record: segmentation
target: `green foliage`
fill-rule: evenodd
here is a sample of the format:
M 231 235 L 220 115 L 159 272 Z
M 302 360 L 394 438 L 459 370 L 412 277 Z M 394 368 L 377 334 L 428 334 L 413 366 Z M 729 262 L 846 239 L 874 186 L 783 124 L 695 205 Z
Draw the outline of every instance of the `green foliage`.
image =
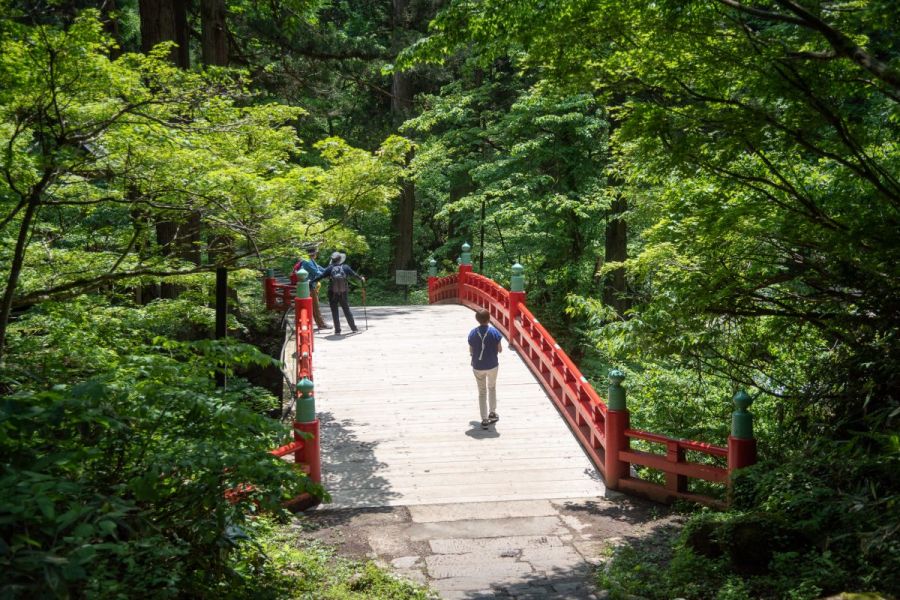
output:
M 297 107 L 258 102 L 242 73 L 218 70 L 204 73 L 181 70 L 166 62 L 167 48 L 164 44 L 148 55 L 124 54 L 112 61 L 109 41 L 92 11 L 85 11 L 65 31 L 49 26 L 15 26 L 0 31 L 0 142 L 7 150 L 0 158 L 0 227 L 3 235 L 0 273 L 15 293 L 3 303 L 21 308 L 49 297 L 70 297 L 103 283 L 147 284 L 169 275 L 183 278 L 169 283 L 190 284 L 185 275 L 221 264 L 236 265 L 246 258 L 294 252 L 300 242 L 323 239 L 350 246 L 365 245 L 346 225 L 349 217 L 384 210 L 392 198 L 409 143 L 399 137 L 389 138 L 375 154 L 350 147 L 337 137 L 318 144 L 320 166 L 301 166 L 304 149 L 294 126 L 305 112 Z M 160 235 L 163 224 L 175 229 L 169 240 Z
M 245 553 L 235 569 L 242 579 L 240 587 L 226 592 L 229 598 L 254 597 L 264 600 L 290 598 L 317 600 L 428 600 L 434 597 L 423 587 L 395 578 L 370 562 L 362 563 L 336 556 L 333 549 L 320 543 L 298 538 L 298 528 L 278 526 L 265 518 L 256 523 L 259 546 L 243 545 Z
M 606 225 L 603 220 L 611 202 L 606 190 L 607 132 L 606 113 L 590 95 L 559 95 L 501 67 L 484 73 L 485 82 L 457 82 L 444 87 L 439 96 L 428 96 L 423 100 L 429 108 L 403 126 L 422 140 L 412 166 L 423 212 L 429 213 L 434 258 L 455 260 L 463 241 L 472 242 L 476 270 L 480 264 L 480 252 L 484 250 L 484 274 L 501 282 L 508 279 L 510 266 L 517 261 L 528 267 L 529 297 L 534 305 L 541 306 L 550 322 L 565 322 L 562 309 L 567 292 L 588 292 L 595 284 L 594 269 L 604 250 L 597 241 Z M 483 227 L 485 248 L 479 247 Z
M 97 299 L 82 298 L 79 302 L 44 306 L 15 323 L 11 337 L 12 354 L 18 359 L 2 371 L 2 385 L 11 390 L 0 403 L 0 483 L 5 491 L 0 506 L 0 566 L 4 573 L 2 594 L 15 597 L 37 592 L 61 596 L 123 597 L 136 589 L 153 596 L 202 595 L 233 578 L 233 552 L 248 535 L 249 517 L 260 510 L 281 512 L 280 501 L 307 489 L 322 493 L 288 465 L 267 453 L 290 436 L 287 428 L 258 414 L 253 408 L 267 394 L 238 381 L 224 390 L 213 387 L 214 371 L 274 362 L 253 347 L 231 342 L 178 342 L 157 336 L 160 316 L 155 310 L 106 306 Z M 241 486 L 253 486 L 232 505 L 225 494 Z

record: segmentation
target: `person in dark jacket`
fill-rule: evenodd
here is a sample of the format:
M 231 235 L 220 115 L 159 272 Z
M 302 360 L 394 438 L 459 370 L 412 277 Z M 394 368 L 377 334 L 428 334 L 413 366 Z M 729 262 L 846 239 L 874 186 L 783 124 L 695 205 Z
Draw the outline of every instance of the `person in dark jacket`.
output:
M 333 319 L 334 330 L 336 334 L 341 334 L 341 324 L 339 319 L 338 304 L 342 309 L 346 320 L 352 331 L 358 331 L 352 314 L 350 310 L 348 299 L 349 289 L 349 276 L 365 282 L 365 277 L 359 275 L 348 265 L 344 264 L 347 255 L 338 251 L 331 254 L 331 262 L 323 271 L 312 280 L 313 282 L 327 278 L 331 279 L 328 291 L 328 297 Z

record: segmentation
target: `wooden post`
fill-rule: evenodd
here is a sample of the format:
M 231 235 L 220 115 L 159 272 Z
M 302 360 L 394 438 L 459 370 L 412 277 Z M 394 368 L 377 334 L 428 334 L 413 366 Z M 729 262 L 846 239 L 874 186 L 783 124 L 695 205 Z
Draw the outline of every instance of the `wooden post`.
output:
M 519 313 L 519 306 L 525 304 L 525 294 L 524 287 L 525 283 L 524 272 L 524 267 L 517 262 L 511 268 L 512 273 L 510 285 L 509 302 L 509 322 L 508 326 L 509 338 L 509 342 L 514 346 L 518 346 L 516 320 Z
M 462 244 L 462 253 L 460 257 L 458 284 L 458 297 L 461 303 L 465 298 L 466 294 L 465 289 L 467 282 L 467 274 L 472 272 L 471 255 L 471 246 L 467 243 Z
M 304 378 L 297 384 L 298 394 L 296 418 L 294 423 L 295 441 L 303 441 L 303 447 L 295 453 L 295 464 L 305 464 L 309 466 L 309 478 L 316 483 L 321 483 L 320 423 L 316 416 L 315 403 L 313 393 L 314 385 L 311 380 Z M 302 432 L 312 435 L 312 439 L 303 439 Z
M 688 492 L 688 478 L 687 476 L 669 472 L 665 472 L 666 488 L 674 492 Z M 677 464 L 685 462 L 685 450 L 679 446 L 677 441 L 673 440 L 667 443 L 667 459 L 670 463 Z
M 435 303 L 434 290 L 437 279 L 437 271 L 436 267 L 437 261 L 433 258 L 429 259 L 428 280 L 428 293 L 429 303 Z
M 629 427 L 629 412 L 626 405 L 626 393 L 621 384 L 625 377 L 624 373 L 616 369 L 609 373 L 609 384 L 607 412 L 605 421 L 606 427 L 605 435 L 606 439 L 605 452 L 605 468 L 606 484 L 609 489 L 618 489 L 619 480 L 629 477 L 629 463 L 621 461 L 619 457 L 619 452 L 628 450 L 631 446 L 625 432 Z
M 298 280 L 296 288 L 296 296 L 294 300 L 295 310 L 295 336 L 297 349 L 296 356 L 297 378 L 298 383 L 304 377 L 312 378 L 311 365 L 311 354 L 314 350 L 313 321 L 313 303 L 310 291 L 310 285 L 307 272 L 302 268 L 297 272 Z M 303 343 L 308 338 L 309 346 L 304 348 Z M 304 371 L 302 367 L 307 364 L 311 366 Z
M 747 411 L 753 400 L 743 389 L 734 394 L 733 401 L 736 408 L 732 415 L 732 427 L 731 434 L 728 439 L 728 453 L 727 460 L 729 474 L 735 470 L 755 464 L 757 457 L 757 447 L 752 428 L 752 414 Z
M 274 269 L 266 269 L 266 276 L 264 282 L 264 297 L 266 308 L 273 311 L 276 307 L 275 301 L 276 293 L 276 280 L 274 274 Z

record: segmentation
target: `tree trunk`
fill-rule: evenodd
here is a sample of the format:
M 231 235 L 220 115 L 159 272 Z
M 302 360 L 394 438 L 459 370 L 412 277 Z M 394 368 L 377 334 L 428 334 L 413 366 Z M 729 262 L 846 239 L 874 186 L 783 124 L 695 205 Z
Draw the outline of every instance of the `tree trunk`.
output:
M 621 262 L 627 259 L 627 228 L 626 221 L 622 216 L 628 207 L 624 199 L 616 199 L 610 207 L 610 219 L 606 227 L 605 252 L 605 262 Z M 627 294 L 627 289 L 624 269 L 618 268 L 605 278 L 603 286 L 603 302 L 614 309 L 620 316 L 631 306 Z
M 9 274 L 0 307 L 0 364 L 2 364 L 4 356 L 6 333 L 15 291 L 22 268 L 26 251 L 26 244 L 33 219 L 40 204 L 40 198 L 43 191 L 43 186 L 32 191 L 20 226 Z
M 227 66 L 229 61 L 229 52 L 226 17 L 227 11 L 224 0 L 201 0 L 200 8 L 201 13 L 202 62 L 207 65 Z
M 395 233 L 393 269 L 407 269 L 412 264 L 413 254 L 413 238 L 415 203 L 415 191 L 413 182 L 403 180 L 394 218 L 394 229 Z M 392 82 L 391 111 L 395 126 L 399 126 L 411 115 L 414 92 L 412 77 L 408 72 L 394 71 Z M 410 0 L 393 0 L 393 50 L 398 53 L 404 45 L 403 34 L 409 27 L 407 10 Z
M 182 0 L 139 0 L 139 12 L 141 27 L 141 47 L 143 52 L 147 53 L 159 43 L 169 41 L 174 42 L 179 45 L 170 52 L 169 61 L 182 68 L 189 68 L 188 31 L 186 13 L 186 2 Z M 163 220 L 156 223 L 156 239 L 161 252 L 165 257 L 172 253 L 177 231 L 176 222 Z M 160 297 L 171 299 L 177 296 L 176 285 L 169 283 L 162 283 L 160 287 Z
M 413 183 L 405 180 L 402 185 L 394 218 L 394 229 L 396 233 L 394 252 L 394 269 L 407 269 L 412 265 L 413 253 L 413 237 L 415 201 L 415 192 Z
M 114 59 L 121 55 L 122 51 L 122 41 L 118 18 L 114 14 L 118 9 L 116 0 L 104 0 L 101 5 L 101 12 L 104 31 L 113 38 L 118 47 L 111 48 L 109 51 L 110 58 Z
M 188 0 L 172 0 L 175 20 L 175 34 L 174 41 L 178 44 L 176 65 L 183 69 L 190 69 L 190 59 L 189 30 L 187 18 Z
M 175 41 L 179 47 L 172 50 L 169 57 L 172 63 L 183 68 L 189 68 L 188 28 L 187 30 L 186 3 L 182 0 L 139 0 L 139 12 L 141 27 L 141 48 L 144 53 L 148 52 L 159 43 L 167 41 Z
M 177 230 L 176 224 L 172 221 L 158 221 L 155 226 L 156 232 L 156 237 L 160 253 L 164 256 L 171 256 Z M 177 290 L 174 284 L 163 281 L 160 285 L 160 297 L 164 299 L 173 299 L 177 297 Z

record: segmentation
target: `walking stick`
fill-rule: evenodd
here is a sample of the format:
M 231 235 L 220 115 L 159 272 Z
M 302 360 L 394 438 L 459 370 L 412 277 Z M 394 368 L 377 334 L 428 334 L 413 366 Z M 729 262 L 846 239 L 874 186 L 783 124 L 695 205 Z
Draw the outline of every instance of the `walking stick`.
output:
M 366 306 L 366 293 L 365 282 L 363 282 L 362 287 L 361 296 L 364 309 L 364 315 L 366 328 L 366 332 L 368 329 L 367 313 Z

